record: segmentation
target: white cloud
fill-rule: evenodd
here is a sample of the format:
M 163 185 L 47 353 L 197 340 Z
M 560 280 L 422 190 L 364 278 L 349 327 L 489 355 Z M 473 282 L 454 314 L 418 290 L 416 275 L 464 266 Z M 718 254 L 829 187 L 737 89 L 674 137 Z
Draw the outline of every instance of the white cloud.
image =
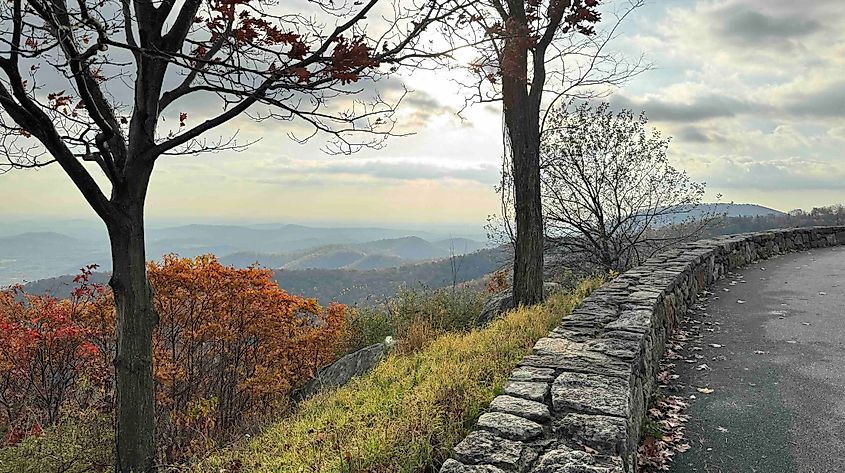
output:
M 845 128 L 845 2 L 838 0 L 795 2 L 787 0 L 694 0 L 672 3 L 653 12 L 657 18 L 640 19 L 633 41 L 647 51 L 658 68 L 610 98 L 614 105 L 645 111 L 657 128 L 674 137 L 670 152 L 675 162 L 714 189 L 723 190 L 729 200 L 780 203 L 783 208 L 830 203 L 830 196 L 845 189 L 845 156 L 842 151 Z M 782 204 L 786 198 L 797 200 L 794 204 Z

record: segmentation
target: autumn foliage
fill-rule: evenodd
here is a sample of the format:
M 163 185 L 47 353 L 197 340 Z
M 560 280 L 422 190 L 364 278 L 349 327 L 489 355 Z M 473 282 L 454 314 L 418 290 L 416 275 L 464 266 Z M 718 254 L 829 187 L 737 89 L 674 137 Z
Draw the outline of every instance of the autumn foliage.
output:
M 98 347 L 93 341 L 102 338 L 95 328 L 86 323 L 86 312 L 91 301 L 101 295 L 98 289 L 86 287 L 75 290 L 71 299 L 65 300 L 25 295 L 17 289 L 0 292 L 0 433 L 5 443 L 15 443 L 28 435 L 40 435 L 43 426 L 58 422 L 61 408 L 72 403 L 78 406 L 107 400 L 102 390 L 109 382 L 108 363 Z
M 289 295 L 272 280 L 272 271 L 255 267 L 244 269 L 223 266 L 211 255 L 188 260 L 169 255 L 160 263 L 148 264 L 149 279 L 155 290 L 155 306 L 160 319 L 154 338 L 154 368 L 157 427 L 162 460 L 172 463 L 203 452 L 246 430 L 320 367 L 332 361 L 346 326 L 346 307 L 334 304 L 323 310 L 315 300 Z M 72 404 L 96 405 L 105 412 L 111 410 L 112 360 L 114 349 L 114 306 L 111 292 L 87 283 L 90 268 L 78 278 L 79 287 L 68 300 L 31 296 L 12 290 L 0 293 L 0 406 L 0 428 L 9 443 L 39 432 L 42 426 L 58 422 L 61 409 Z

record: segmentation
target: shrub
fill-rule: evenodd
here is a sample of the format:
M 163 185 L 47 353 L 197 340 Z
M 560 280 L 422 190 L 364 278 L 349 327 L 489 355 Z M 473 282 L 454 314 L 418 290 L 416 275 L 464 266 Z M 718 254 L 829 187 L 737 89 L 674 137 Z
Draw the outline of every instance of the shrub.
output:
M 176 461 L 202 453 L 230 437 L 232 427 L 238 432 L 265 414 L 267 409 L 284 400 L 292 389 L 308 379 L 317 369 L 335 358 L 335 346 L 344 330 L 344 306 L 331 305 L 324 313 L 315 300 L 288 295 L 272 280 L 272 271 L 255 267 L 244 269 L 223 266 L 212 256 L 203 256 L 192 260 L 167 256 L 161 264 L 151 263 L 148 268 L 151 283 L 155 289 L 155 303 L 160 319 L 154 339 L 154 370 L 157 383 L 157 428 L 167 462 Z
M 107 359 L 91 341 L 101 336 L 94 327 L 87 326 L 85 322 L 90 301 L 102 295 L 102 289 L 84 285 L 92 268 L 86 268 L 76 281 L 84 283 L 73 294 L 71 299 L 61 301 L 51 297 L 38 297 L 22 294 L 16 289 L 0 292 L 0 407 L 0 433 L 5 444 L 15 444 L 30 435 L 40 435 L 44 427 L 55 424 L 59 419 L 63 408 L 85 406 L 106 399 L 101 395 L 108 382 Z
M 400 351 L 413 351 L 419 349 L 438 336 L 448 332 L 460 332 L 473 328 L 486 296 L 483 292 L 470 288 L 461 287 L 432 290 L 404 287 L 397 290 L 397 295 L 378 305 L 356 309 L 349 315 L 347 336 L 341 346 L 344 354 L 384 340 L 388 335 L 398 339 Z
M 338 346 L 338 356 L 353 352 L 370 345 L 384 341 L 387 336 L 395 336 L 395 329 L 394 322 L 389 312 L 380 307 L 363 307 L 350 310 L 347 320 L 347 331 L 342 341 Z

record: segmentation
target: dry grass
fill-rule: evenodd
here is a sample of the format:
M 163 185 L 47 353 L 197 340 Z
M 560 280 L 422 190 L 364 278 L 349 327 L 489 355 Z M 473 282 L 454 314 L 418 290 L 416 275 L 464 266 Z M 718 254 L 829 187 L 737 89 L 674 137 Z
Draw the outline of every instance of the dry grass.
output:
M 274 424 L 263 433 L 242 445 L 221 452 L 193 466 L 196 472 L 413 472 L 434 471 L 449 455 L 451 448 L 467 434 L 483 410 L 500 390 L 509 373 L 539 338 L 545 335 L 588 294 L 602 283 L 598 278 L 585 281 L 574 291 L 555 295 L 542 305 L 513 311 L 483 329 L 443 335 L 429 343 L 427 334 L 419 334 L 420 345 L 405 354 L 395 354 L 384 361 L 371 373 L 338 390 L 319 395 L 301 404 L 294 414 Z

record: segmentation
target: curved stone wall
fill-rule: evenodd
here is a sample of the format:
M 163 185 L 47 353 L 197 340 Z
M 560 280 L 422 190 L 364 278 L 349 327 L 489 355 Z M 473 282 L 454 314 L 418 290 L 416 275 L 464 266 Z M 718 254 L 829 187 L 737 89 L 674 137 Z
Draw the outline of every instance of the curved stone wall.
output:
M 599 288 L 545 338 L 540 339 L 512 373 L 501 395 L 496 397 L 478 421 L 476 429 L 454 448 L 453 458 L 444 463 L 440 473 L 490 473 L 513 472 L 550 473 L 631 473 L 636 471 L 636 454 L 644 409 L 654 387 L 658 363 L 663 353 L 667 337 L 700 292 L 729 271 L 759 259 L 783 252 L 845 244 L 845 226 L 790 229 L 735 235 L 697 241 L 657 255 Z

